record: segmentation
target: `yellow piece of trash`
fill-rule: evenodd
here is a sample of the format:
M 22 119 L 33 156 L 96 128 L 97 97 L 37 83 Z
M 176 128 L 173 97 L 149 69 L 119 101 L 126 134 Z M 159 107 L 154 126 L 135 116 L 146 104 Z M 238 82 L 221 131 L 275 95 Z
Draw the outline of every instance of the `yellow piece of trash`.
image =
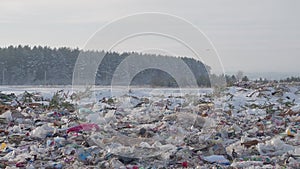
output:
M 0 150 L 4 150 L 7 146 L 5 143 L 2 143 L 0 149 Z
M 294 134 L 292 134 L 291 129 L 288 127 L 286 131 L 286 134 L 289 136 L 294 136 Z

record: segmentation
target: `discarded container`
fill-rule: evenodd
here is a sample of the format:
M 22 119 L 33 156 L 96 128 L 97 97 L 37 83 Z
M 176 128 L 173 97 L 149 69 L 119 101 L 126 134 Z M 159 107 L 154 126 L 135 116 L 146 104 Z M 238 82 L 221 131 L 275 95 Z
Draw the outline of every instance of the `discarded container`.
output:
M 219 155 L 211 155 L 213 156 L 202 157 L 202 159 L 210 163 L 215 163 L 223 165 L 230 165 L 230 161 L 223 156 Z
M 4 119 L 8 122 L 12 121 L 12 112 L 9 110 L 0 115 L 0 118 Z
M 54 128 L 53 128 L 47 124 L 45 124 L 41 126 L 36 128 L 32 131 L 30 135 L 31 137 L 35 137 L 43 139 L 47 137 L 47 136 L 51 136 L 54 132 Z
M 285 153 L 295 149 L 293 146 L 286 144 L 278 138 L 275 138 L 271 140 L 266 142 L 265 144 L 263 143 L 259 143 L 257 146 L 258 152 L 259 150 L 260 155 L 269 156 L 276 156 L 283 155 Z
M 4 143 L 2 143 L 0 147 L 0 151 L 2 151 L 6 149 L 7 145 Z

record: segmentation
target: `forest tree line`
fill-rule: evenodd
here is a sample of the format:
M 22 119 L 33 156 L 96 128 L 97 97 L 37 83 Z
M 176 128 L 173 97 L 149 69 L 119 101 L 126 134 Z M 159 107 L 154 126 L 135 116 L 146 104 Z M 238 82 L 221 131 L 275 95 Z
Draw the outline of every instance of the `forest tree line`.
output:
M 55 48 L 36 46 L 32 47 L 18 45 L 20 46 L 12 46 L 0 48 L 0 84 L 3 85 L 71 85 L 72 81 L 75 64 L 79 54 L 82 54 L 87 56 L 91 55 L 104 55 L 104 58 L 98 68 L 96 75 L 96 85 L 111 85 L 112 76 L 119 64 L 127 57 L 133 53 L 123 53 L 99 51 L 85 51 L 77 49 L 65 48 L 67 47 Z M 207 87 L 211 85 L 209 80 L 210 70 L 209 66 L 205 65 L 201 61 L 186 57 L 176 57 L 146 54 L 140 54 L 134 53 L 143 58 L 146 59 L 150 57 L 163 58 L 164 61 L 183 61 L 189 68 L 194 75 L 198 85 Z M 155 69 L 147 69 L 140 72 L 131 82 L 132 85 L 146 85 L 155 86 L 176 87 L 178 86 L 175 80 L 168 73 Z

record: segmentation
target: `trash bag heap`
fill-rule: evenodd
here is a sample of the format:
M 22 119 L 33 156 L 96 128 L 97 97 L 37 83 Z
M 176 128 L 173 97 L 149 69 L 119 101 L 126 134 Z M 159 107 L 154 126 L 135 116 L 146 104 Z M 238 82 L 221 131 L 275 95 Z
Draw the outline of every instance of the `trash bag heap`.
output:
M 227 87 L 220 96 L 215 97 L 212 90 L 198 90 L 202 92 L 174 94 L 175 89 L 168 89 L 157 94 L 141 89 L 131 89 L 128 93 L 112 96 L 108 94 L 107 89 L 99 90 L 97 96 L 98 102 L 79 102 L 80 94 L 66 92 L 62 90 L 55 92 L 51 98 L 45 98 L 42 92 L 26 92 L 18 94 L 5 92 L 0 92 L 0 119 L 1 123 L 0 136 L 0 168 L 7 168 L 116 168 L 124 169 L 177 168 L 300 168 L 300 84 L 278 83 L 261 84 L 250 82 L 246 85 Z

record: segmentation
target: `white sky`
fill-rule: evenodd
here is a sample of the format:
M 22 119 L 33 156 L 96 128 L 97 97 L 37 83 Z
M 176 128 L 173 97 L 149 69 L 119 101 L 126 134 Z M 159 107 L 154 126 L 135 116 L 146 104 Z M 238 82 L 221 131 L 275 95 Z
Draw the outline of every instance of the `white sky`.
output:
M 161 12 L 179 16 L 185 18 L 207 34 L 218 50 L 226 72 L 241 70 L 248 72 L 300 72 L 300 1 L 296 0 L 210 0 L 204 1 L 196 0 L 192 1 L 160 0 L 44 0 L 0 0 L 0 46 L 16 45 L 20 44 L 25 45 L 45 45 L 53 47 L 58 47 L 63 46 L 84 48 L 84 45 L 87 41 L 99 28 L 113 20 L 131 14 L 142 12 Z

